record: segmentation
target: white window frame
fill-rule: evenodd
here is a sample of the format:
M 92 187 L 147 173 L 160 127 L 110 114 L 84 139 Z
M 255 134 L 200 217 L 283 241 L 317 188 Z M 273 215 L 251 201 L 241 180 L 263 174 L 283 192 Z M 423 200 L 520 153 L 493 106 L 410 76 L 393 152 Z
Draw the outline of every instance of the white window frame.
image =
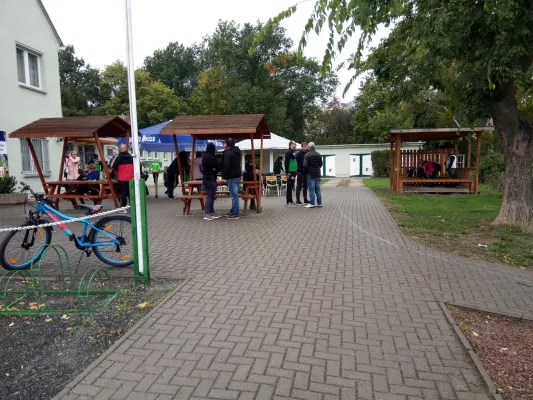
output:
M 18 82 L 20 86 L 39 90 L 43 91 L 42 78 L 42 53 L 29 49 L 23 45 L 17 44 L 16 47 L 17 50 L 21 50 L 23 53 L 25 80 L 27 82 Z M 35 86 L 30 83 L 30 76 L 29 59 L 28 55 L 30 54 L 36 56 L 37 60 L 37 66 L 38 86 Z M 18 79 L 18 57 L 17 59 L 17 81 Z
M 50 175 L 50 164 L 48 146 L 48 139 L 31 139 L 34 148 L 38 159 L 40 155 L 40 163 L 41 169 L 44 175 Z M 21 148 L 22 166 L 22 175 L 38 175 L 38 172 L 36 166 L 26 139 L 20 139 Z M 36 146 L 36 143 L 40 141 L 42 146 Z M 25 167 L 25 163 L 29 165 L 29 169 Z

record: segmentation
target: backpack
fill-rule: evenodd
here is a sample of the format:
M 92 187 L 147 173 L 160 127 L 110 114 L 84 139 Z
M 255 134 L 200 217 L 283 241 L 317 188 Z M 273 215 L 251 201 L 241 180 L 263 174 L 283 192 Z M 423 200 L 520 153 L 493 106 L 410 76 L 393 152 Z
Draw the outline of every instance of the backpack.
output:
M 289 162 L 288 172 L 291 173 L 296 173 L 298 170 L 298 164 L 296 159 L 295 158 L 291 158 Z

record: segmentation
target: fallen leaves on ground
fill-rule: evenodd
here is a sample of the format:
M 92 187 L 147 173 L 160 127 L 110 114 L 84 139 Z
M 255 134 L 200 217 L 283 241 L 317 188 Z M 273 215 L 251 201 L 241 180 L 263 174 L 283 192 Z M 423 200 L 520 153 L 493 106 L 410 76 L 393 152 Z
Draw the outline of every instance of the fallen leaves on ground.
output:
M 151 303 L 148 301 L 144 301 L 146 302 L 139 303 L 137 306 L 137 307 L 142 309 L 147 307 L 151 306 Z

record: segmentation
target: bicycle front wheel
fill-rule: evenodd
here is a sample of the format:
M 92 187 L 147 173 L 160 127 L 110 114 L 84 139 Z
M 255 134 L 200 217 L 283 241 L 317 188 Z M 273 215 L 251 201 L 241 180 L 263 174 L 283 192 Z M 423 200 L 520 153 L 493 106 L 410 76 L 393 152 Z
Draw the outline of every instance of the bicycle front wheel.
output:
M 30 268 L 33 263 L 37 263 L 43 255 L 47 245 L 51 244 L 52 232 L 51 228 L 36 228 L 10 232 L 4 239 L 0 245 L 0 263 L 5 270 L 24 270 Z M 33 225 L 33 221 L 27 221 L 21 226 L 29 226 Z
M 118 215 L 103 218 L 95 224 L 95 228 L 91 232 L 90 240 L 94 247 L 94 253 L 100 260 L 109 265 L 123 267 L 133 264 L 133 248 L 132 227 L 130 217 L 123 215 Z

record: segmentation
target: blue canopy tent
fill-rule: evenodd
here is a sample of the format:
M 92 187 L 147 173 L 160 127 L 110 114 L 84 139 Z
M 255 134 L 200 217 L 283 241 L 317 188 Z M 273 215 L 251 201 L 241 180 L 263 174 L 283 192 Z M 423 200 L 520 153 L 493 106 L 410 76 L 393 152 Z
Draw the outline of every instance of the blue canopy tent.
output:
M 140 134 L 139 139 L 140 148 L 142 151 L 163 152 L 173 152 L 175 151 L 173 139 L 172 135 L 161 135 L 160 132 L 170 121 L 165 122 L 139 130 Z M 177 135 L 177 139 L 179 151 L 192 152 L 192 135 Z M 211 142 L 215 143 L 217 150 L 223 150 L 223 142 L 219 140 L 195 140 L 195 152 L 205 152 L 207 144 Z M 125 144 L 125 138 L 120 138 L 118 144 Z

